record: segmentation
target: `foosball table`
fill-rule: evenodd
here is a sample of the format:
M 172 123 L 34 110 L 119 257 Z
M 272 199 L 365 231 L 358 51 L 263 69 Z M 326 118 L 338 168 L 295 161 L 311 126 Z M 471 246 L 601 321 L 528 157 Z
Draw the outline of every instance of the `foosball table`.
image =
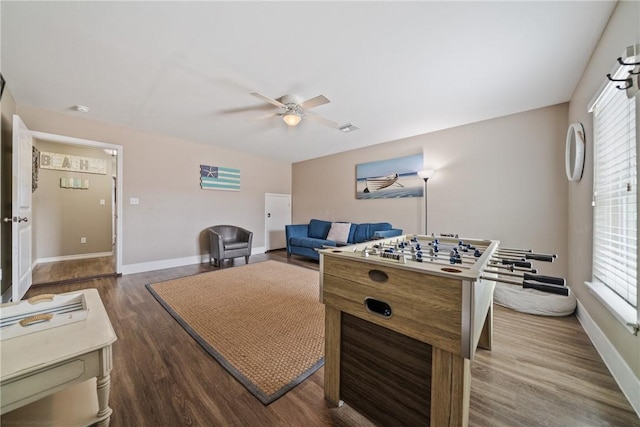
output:
M 552 262 L 556 256 L 536 253 L 530 250 L 501 248 L 498 240 L 461 239 L 456 236 L 405 235 L 361 244 L 320 250 L 320 299 L 325 305 L 325 396 L 330 404 L 338 407 L 344 402 L 371 420 L 381 425 L 430 425 L 434 427 L 468 425 L 471 374 L 470 363 L 478 347 L 490 350 L 492 341 L 493 294 L 496 281 L 562 295 L 569 295 L 564 278 L 539 275 L 531 261 Z

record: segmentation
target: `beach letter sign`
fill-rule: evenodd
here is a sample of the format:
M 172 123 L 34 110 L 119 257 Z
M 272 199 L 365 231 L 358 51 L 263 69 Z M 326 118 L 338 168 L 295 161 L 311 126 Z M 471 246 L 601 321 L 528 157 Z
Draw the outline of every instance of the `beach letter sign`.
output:
M 57 153 L 41 152 L 40 155 L 40 168 L 44 169 L 48 169 L 68 171 L 85 173 L 100 174 L 104 175 L 107 174 L 107 165 L 106 160 L 97 158 L 83 157 Z

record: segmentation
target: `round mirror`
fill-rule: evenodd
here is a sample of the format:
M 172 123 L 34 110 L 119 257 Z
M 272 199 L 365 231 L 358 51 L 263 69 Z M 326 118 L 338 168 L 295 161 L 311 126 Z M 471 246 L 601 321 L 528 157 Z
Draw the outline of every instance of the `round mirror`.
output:
M 573 123 L 569 125 L 566 140 L 565 163 L 567 177 L 569 181 L 579 181 L 582 177 L 584 164 L 585 150 L 585 134 L 584 129 L 581 123 Z

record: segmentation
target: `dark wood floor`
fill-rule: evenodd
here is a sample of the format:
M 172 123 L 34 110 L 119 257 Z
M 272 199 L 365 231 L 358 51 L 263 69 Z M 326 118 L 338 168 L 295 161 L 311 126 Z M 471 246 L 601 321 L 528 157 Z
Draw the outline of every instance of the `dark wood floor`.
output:
M 32 276 L 32 281 L 33 285 L 51 284 L 56 284 L 87 279 L 105 277 L 115 275 L 115 262 L 113 256 L 100 257 L 44 263 L 39 264 L 33 269 Z
M 323 396 L 323 368 L 293 390 L 269 406 L 264 406 L 234 379 L 189 336 L 158 303 L 145 288 L 146 284 L 217 269 L 206 264 L 202 264 L 138 274 L 32 288 L 26 297 L 43 293 L 71 291 L 86 288 L 98 288 L 118 338 L 114 345 L 111 401 L 113 412 L 110 426 L 370 426 L 369 422 L 346 405 L 339 409 L 328 408 Z M 622 394 L 575 317 L 551 318 L 524 314 L 496 306 L 493 351 L 479 350 L 472 363 L 470 426 L 598 426 L 640 427 L 640 420 Z M 272 259 L 318 268 L 318 263 L 295 257 L 288 261 L 283 251 L 251 256 L 251 263 Z M 236 265 L 244 265 L 244 259 L 236 259 Z

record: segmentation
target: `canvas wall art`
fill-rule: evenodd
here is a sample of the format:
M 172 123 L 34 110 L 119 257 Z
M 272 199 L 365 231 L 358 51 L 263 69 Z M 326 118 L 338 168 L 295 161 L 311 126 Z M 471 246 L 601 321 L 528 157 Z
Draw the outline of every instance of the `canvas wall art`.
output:
M 241 175 L 239 169 L 220 167 L 216 166 L 200 165 L 200 183 L 201 189 L 212 190 L 235 191 L 240 191 L 240 179 Z
M 87 179 L 76 178 L 66 177 L 60 177 L 60 188 L 71 189 L 89 189 L 89 180 Z
M 365 199 L 394 198 L 422 197 L 424 189 L 424 182 L 416 173 L 423 169 L 423 156 L 421 152 L 420 154 L 372 162 L 356 164 L 356 199 Z

